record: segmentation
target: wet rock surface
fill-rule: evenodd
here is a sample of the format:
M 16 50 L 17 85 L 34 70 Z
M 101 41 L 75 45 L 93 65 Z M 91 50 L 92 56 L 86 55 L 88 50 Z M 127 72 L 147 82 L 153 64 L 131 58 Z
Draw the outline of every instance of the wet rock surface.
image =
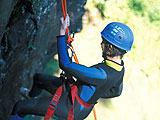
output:
M 61 5 L 60 0 L 17 0 L 1 0 L 0 3 L 0 63 L 0 120 L 6 120 L 11 112 L 13 106 L 18 99 L 20 99 L 19 88 L 22 86 L 26 87 L 30 87 L 32 83 L 32 78 L 35 72 L 44 72 L 44 68 L 47 61 L 53 57 L 57 53 L 56 46 L 56 37 L 59 32 L 59 20 L 62 15 Z M 79 32 L 82 28 L 82 16 L 85 12 L 84 7 L 86 0 L 71 0 L 67 2 L 68 12 L 71 18 L 71 25 L 70 30 L 75 32 Z

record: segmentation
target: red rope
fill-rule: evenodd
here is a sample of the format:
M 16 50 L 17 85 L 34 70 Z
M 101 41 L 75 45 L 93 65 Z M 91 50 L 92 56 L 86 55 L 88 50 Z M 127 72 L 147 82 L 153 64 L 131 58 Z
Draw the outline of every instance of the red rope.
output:
M 62 8 L 64 20 L 67 14 L 67 9 L 66 0 L 64 0 L 64 4 L 63 5 L 63 0 L 61 0 Z M 68 38 L 67 43 L 72 42 L 73 41 L 73 37 L 72 39 L 68 34 L 69 34 L 69 28 L 67 27 L 66 31 L 66 35 L 68 35 Z M 73 57 L 74 57 L 76 63 L 79 64 L 79 62 L 73 47 L 71 43 L 71 47 L 74 53 Z M 94 116 L 95 120 L 97 120 L 95 109 L 94 107 L 93 110 L 92 109 Z M 65 8 L 64 6 L 65 4 Z
M 65 18 L 65 13 L 64 9 L 63 0 L 61 0 L 62 9 L 63 13 L 63 17 Z
M 65 8 L 65 13 L 67 16 L 67 9 L 66 0 L 64 0 Z
M 64 20 L 67 14 L 67 9 L 66 0 L 64 0 L 64 2 L 63 4 L 63 0 L 61 0 L 61 2 L 63 14 Z M 73 41 L 74 39 L 69 36 L 68 33 L 69 35 L 69 30 L 67 26 L 66 32 L 65 32 L 67 36 L 68 34 L 68 38 L 67 43 L 69 43 Z M 74 56 L 73 56 L 75 60 L 76 63 L 79 64 L 79 62 L 73 47 L 71 43 L 71 46 L 74 53 Z M 64 7 L 64 5 L 65 5 L 65 6 Z
M 62 9 L 63 13 L 64 21 L 67 14 L 67 9 L 66 0 L 64 0 L 64 4 L 63 5 L 63 0 L 61 0 Z M 69 32 L 68 26 L 67 25 L 66 33 L 68 36 Z M 65 8 L 64 6 L 65 4 Z

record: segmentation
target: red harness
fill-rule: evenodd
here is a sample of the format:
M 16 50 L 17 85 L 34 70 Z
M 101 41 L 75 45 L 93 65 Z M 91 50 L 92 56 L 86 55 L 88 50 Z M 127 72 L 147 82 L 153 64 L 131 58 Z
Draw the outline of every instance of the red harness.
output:
M 78 95 L 78 89 L 76 85 L 70 85 L 71 89 L 72 103 L 72 105 L 69 111 L 68 115 L 67 120 L 73 120 L 74 118 L 74 109 L 75 97 L 79 103 L 83 106 L 87 108 L 93 106 L 93 104 L 89 104 L 82 100 Z M 51 102 L 49 106 L 46 114 L 44 120 L 50 120 L 51 117 L 54 116 L 57 105 L 61 96 L 63 92 L 63 85 L 59 87 L 53 97 Z M 66 0 L 64 0 L 64 4 L 63 5 L 63 0 L 61 0 L 63 14 L 64 20 L 67 14 L 67 11 Z M 67 34 L 69 34 L 69 30 L 67 26 L 66 35 L 68 35 L 68 38 L 67 43 L 70 43 L 74 40 Z M 72 45 L 71 43 L 70 45 L 74 53 L 73 56 L 75 60 L 75 61 L 78 65 L 79 62 L 76 55 Z M 95 111 L 94 108 L 93 109 L 95 120 L 97 120 L 96 117 Z
M 78 95 L 78 89 L 76 85 L 70 85 L 71 89 L 72 103 L 72 105 L 69 111 L 68 115 L 67 120 L 73 120 L 74 116 L 74 109 L 75 97 L 79 103 L 83 106 L 87 108 L 93 106 L 93 104 L 89 104 L 82 100 Z M 44 118 L 44 120 L 50 120 L 51 117 L 54 116 L 55 111 L 60 98 L 63 92 L 63 85 L 59 87 L 53 97 L 51 102 L 49 106 L 46 114 Z

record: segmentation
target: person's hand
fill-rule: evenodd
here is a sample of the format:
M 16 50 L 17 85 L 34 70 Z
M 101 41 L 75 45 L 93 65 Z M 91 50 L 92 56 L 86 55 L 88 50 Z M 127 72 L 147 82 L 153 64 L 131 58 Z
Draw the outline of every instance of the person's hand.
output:
M 61 21 L 60 34 L 61 35 L 65 35 L 66 30 L 67 28 L 70 24 L 70 22 L 68 14 L 67 15 L 65 18 L 65 21 L 63 17 L 61 17 L 60 21 Z

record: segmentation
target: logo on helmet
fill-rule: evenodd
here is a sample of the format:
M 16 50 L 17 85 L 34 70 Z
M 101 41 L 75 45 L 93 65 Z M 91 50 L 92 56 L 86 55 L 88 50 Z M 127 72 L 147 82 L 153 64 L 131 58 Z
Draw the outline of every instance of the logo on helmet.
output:
M 125 34 L 124 30 L 120 27 L 116 25 L 115 25 L 113 29 L 113 31 L 117 33 L 120 32 L 120 33 Z

